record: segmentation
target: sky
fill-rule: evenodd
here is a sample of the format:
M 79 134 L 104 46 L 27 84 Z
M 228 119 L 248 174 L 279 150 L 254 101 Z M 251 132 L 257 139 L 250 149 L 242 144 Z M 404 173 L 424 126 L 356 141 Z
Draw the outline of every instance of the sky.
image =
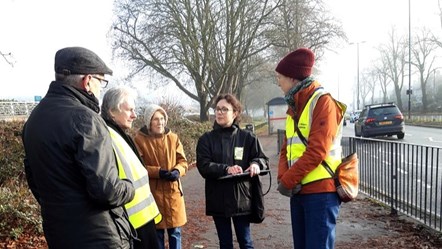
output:
M 119 81 L 128 72 L 121 70 L 121 62 L 112 61 L 110 42 L 107 35 L 112 23 L 113 13 L 113 0 L 0 0 L 0 52 L 5 53 L 12 53 L 13 68 L 0 57 L 0 98 L 12 98 L 31 101 L 37 96 L 44 96 L 50 83 L 54 79 L 53 62 L 56 51 L 61 48 L 71 46 L 82 46 L 90 49 L 97 53 L 114 71 L 114 76 L 108 77 L 111 81 Z M 360 41 L 359 52 L 360 73 L 365 66 L 369 66 L 375 55 L 374 47 L 387 39 L 387 34 L 393 25 L 397 26 L 399 32 L 408 34 L 408 0 L 323 0 L 329 5 L 331 13 L 341 22 L 350 42 L 356 43 Z M 316 76 L 326 88 L 337 98 L 351 106 L 353 101 L 353 89 L 356 84 L 357 66 L 357 54 L 355 45 L 345 44 L 339 44 L 334 50 L 326 53 L 323 60 L 318 65 L 321 74 Z M 440 33 L 441 29 L 438 14 L 437 0 L 411 0 L 411 20 L 412 26 L 426 26 Z M 167 91 L 161 90 L 158 94 L 175 92 L 172 85 Z M 153 93 L 147 89 L 139 89 L 141 94 Z
M 334 0 L 329 2 L 334 4 L 330 8 L 336 18 L 341 20 L 349 42 L 354 44 L 341 44 L 335 51 L 326 53 L 326 60 L 321 62 L 320 69 L 322 74 L 318 76 L 322 84 L 337 98 L 344 101 L 352 111 L 356 109 L 355 101 L 358 68 L 357 65 L 358 58 L 357 53 L 357 43 L 359 43 L 359 71 L 360 75 L 364 68 L 368 68 L 378 56 L 377 47 L 388 42 L 388 35 L 394 25 L 398 35 L 404 35 L 408 38 L 409 22 L 409 15 L 408 0 Z M 438 14 L 438 0 L 410 0 L 411 9 L 410 14 L 412 36 L 414 28 L 428 27 L 434 34 L 441 34 L 442 31 Z M 360 100 L 360 108 L 362 108 L 362 100 Z
M 11 60 L 15 62 L 13 68 L 0 57 L 0 80 L 1 88 L 0 97 L 19 96 L 32 97 L 36 95 L 44 95 L 47 91 L 49 84 L 54 78 L 54 57 L 57 50 L 64 47 L 73 46 L 83 46 L 94 51 L 112 68 L 110 47 L 106 37 L 107 33 L 112 22 L 112 1 L 70 0 L 0 0 L 0 50 L 3 54 L 11 52 L 13 56 Z

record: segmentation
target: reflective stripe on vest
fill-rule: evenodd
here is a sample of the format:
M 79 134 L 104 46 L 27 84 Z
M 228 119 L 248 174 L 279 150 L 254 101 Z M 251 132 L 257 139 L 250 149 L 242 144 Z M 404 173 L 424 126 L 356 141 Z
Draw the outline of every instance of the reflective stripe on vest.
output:
M 122 179 L 128 179 L 132 182 L 135 189 L 135 195 L 133 200 L 125 205 L 125 207 L 129 216 L 129 220 L 134 228 L 136 229 L 140 227 L 155 218 L 155 223 L 157 224 L 161 221 L 162 217 L 150 189 L 148 174 L 146 170 L 132 149 L 120 135 L 115 130 L 108 126 L 112 140 L 114 150 L 116 155 L 119 172 L 119 177 Z
M 290 167 L 302 156 L 306 149 L 306 147 L 295 130 L 294 119 L 289 115 L 287 115 L 286 124 L 287 150 L 286 156 Z M 298 125 L 298 127 L 302 135 L 308 140 L 309 133 L 310 133 L 313 111 L 319 98 L 323 95 L 328 93 L 321 89 L 316 90 L 307 103 L 301 114 Z M 339 164 L 341 163 L 342 153 L 341 141 L 342 133 L 342 120 L 341 123 L 338 127 L 338 131 L 327 156 L 325 160 L 334 173 Z M 301 181 L 303 185 L 311 182 L 323 179 L 331 178 L 330 174 L 321 163 L 316 168 L 307 174 Z M 344 113 L 346 108 L 344 104 L 337 101 L 336 102 Z

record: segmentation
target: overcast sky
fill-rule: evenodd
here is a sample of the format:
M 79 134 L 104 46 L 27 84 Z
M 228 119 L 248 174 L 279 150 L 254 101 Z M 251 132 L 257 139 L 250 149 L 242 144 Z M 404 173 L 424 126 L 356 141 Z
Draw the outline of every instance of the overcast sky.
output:
M 337 19 L 342 20 L 344 30 L 349 38 L 349 42 L 355 43 L 360 42 L 359 47 L 359 72 L 361 73 L 365 67 L 370 67 L 374 59 L 378 57 L 378 53 L 376 49 L 381 43 L 386 44 L 388 41 L 388 35 L 393 26 L 396 27 L 398 35 L 404 35 L 408 37 L 409 17 L 408 0 L 335 0 L 326 2 L 333 3 L 331 9 Z M 357 74 L 357 49 L 355 44 L 340 44 L 343 46 L 338 48 L 336 52 L 328 52 L 326 56 L 326 60 L 319 65 L 322 72 L 318 77 L 330 92 L 336 97 L 344 101 L 352 110 L 356 90 Z M 428 27 L 434 34 L 442 34 L 438 12 L 438 0 L 411 0 L 411 23 L 412 35 L 414 28 Z
M 0 98 L 7 98 L 23 96 L 27 100 L 32 100 L 35 95 L 43 96 L 54 77 L 53 62 L 55 53 L 58 49 L 69 46 L 83 46 L 94 51 L 102 57 L 116 73 L 110 80 L 120 78 L 124 73 L 111 60 L 111 52 L 107 34 L 112 22 L 112 0 L 0 0 L 0 52 L 13 54 L 14 68 L 0 58 L 0 83 L 1 87 Z M 393 25 L 397 26 L 401 33 L 408 32 L 408 0 L 324 0 L 329 4 L 333 14 L 342 21 L 349 40 L 355 42 L 365 41 L 360 47 L 360 72 L 364 66 L 370 64 L 370 58 L 374 53 L 372 48 L 386 40 L 387 34 Z M 317 76 L 331 93 L 350 105 L 352 101 L 352 88 L 355 83 L 357 69 L 356 64 L 357 58 L 355 45 L 340 44 L 343 46 L 333 52 L 328 52 L 324 61 L 319 65 L 322 74 Z M 411 0 L 411 14 L 412 26 L 420 26 L 424 25 L 430 27 L 436 32 L 441 33 L 437 9 L 437 0 Z M 140 91 L 148 92 L 145 88 Z

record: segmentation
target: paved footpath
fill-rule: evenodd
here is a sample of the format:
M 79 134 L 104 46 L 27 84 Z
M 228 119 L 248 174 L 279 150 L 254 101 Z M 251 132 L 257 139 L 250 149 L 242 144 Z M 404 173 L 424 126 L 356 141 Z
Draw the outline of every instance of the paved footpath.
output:
M 430 246 L 421 247 L 423 242 L 415 242 L 420 245 L 415 247 L 410 243 L 405 246 L 406 241 L 400 237 L 408 237 L 393 227 L 397 226 L 389 215 L 389 209 L 376 204 L 361 194 L 356 201 L 342 204 L 336 231 L 336 248 L 340 249 L 355 248 L 434 248 Z M 272 175 L 272 183 L 270 192 L 265 197 L 266 218 L 262 224 L 252 224 L 252 235 L 256 249 L 266 249 L 270 248 L 285 249 L 293 248 L 289 206 L 289 198 L 279 194 L 276 189 L 277 160 L 278 160 L 276 135 L 259 137 L 264 150 L 269 158 Z M 184 226 L 183 231 L 183 236 L 191 236 L 191 244 L 188 248 L 219 248 L 216 230 L 211 217 L 205 216 L 204 181 L 195 167 L 188 172 L 182 181 L 185 195 L 186 207 L 188 214 L 188 219 L 198 224 L 197 228 L 190 230 Z M 262 176 L 263 190 L 268 189 L 270 177 Z M 392 239 L 397 239 L 399 242 L 387 242 Z M 398 244 L 401 240 L 403 245 Z M 238 248 L 237 243 L 234 248 Z

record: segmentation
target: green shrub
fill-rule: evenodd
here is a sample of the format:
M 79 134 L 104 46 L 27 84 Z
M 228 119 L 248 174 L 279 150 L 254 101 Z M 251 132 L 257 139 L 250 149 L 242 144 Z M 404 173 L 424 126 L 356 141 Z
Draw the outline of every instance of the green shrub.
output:
M 208 122 L 202 123 L 198 122 L 194 122 L 186 119 L 180 119 L 176 120 L 170 120 L 169 124 L 169 128 L 176 133 L 179 137 L 183 145 L 186 154 L 187 162 L 192 163 L 196 161 L 196 146 L 199 138 L 203 133 L 212 129 L 212 123 Z
M 23 121 L 11 121 L 13 122 L 0 121 L 0 187 L 6 182 L 18 178 L 24 179 L 23 160 L 24 156 L 24 152 L 21 137 L 22 128 L 24 123 Z
M 28 189 L 27 185 L 22 182 L 8 182 L 7 186 L 0 187 L 0 237 L 8 237 L 12 239 L 18 239 L 22 234 L 24 232 L 31 234 L 41 235 L 43 233 L 42 228 L 39 206 L 34 198 Z
M 26 182 L 23 164 L 24 155 L 24 151 L 21 138 L 22 128 L 25 121 L 14 121 L 8 122 L 4 121 L 0 121 L 0 237 L 8 237 L 12 239 L 17 239 L 24 232 L 31 234 L 42 234 L 40 211 L 39 206 L 29 189 Z

